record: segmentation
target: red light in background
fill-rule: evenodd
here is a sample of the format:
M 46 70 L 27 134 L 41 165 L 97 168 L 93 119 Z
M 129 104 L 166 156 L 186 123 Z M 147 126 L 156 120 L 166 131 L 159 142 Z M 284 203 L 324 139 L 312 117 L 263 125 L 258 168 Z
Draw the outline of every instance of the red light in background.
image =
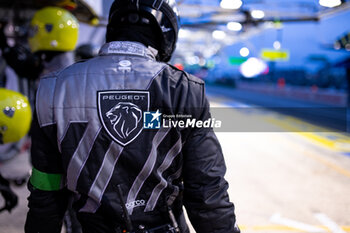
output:
M 174 64 L 174 66 L 180 70 L 184 70 L 184 66 L 182 64 L 178 63 Z

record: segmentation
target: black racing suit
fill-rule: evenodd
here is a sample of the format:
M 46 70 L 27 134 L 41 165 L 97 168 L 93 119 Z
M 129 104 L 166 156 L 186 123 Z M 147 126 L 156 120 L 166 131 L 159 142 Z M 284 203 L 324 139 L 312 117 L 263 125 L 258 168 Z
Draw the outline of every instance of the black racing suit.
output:
M 182 206 L 185 205 L 190 221 L 198 233 L 219 233 L 240 232 L 235 223 L 234 205 L 229 201 L 227 190 L 228 184 L 224 178 L 226 167 L 220 146 L 212 129 L 203 127 L 196 122 L 210 119 L 209 104 L 205 96 L 203 81 L 169 65 L 155 60 L 154 51 L 134 42 L 111 42 L 103 46 L 98 57 L 82 62 L 77 63 L 61 71 L 45 77 L 40 81 L 36 103 L 36 112 L 33 124 L 32 145 L 33 174 L 30 183 L 29 210 L 25 228 L 27 233 L 52 233 L 59 232 L 63 216 L 69 198 L 73 198 L 84 232 L 120 232 L 126 228 L 126 214 L 130 217 L 134 230 L 140 227 L 149 229 L 166 224 L 174 225 L 168 213 L 172 210 L 182 232 L 189 232 L 183 216 Z M 189 125 L 175 124 L 177 119 L 184 120 Z

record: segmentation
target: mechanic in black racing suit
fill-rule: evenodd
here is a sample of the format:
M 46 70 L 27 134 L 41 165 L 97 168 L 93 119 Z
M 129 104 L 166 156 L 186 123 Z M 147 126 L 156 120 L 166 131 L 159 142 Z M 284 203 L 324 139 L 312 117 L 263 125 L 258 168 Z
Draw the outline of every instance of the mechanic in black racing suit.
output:
M 40 81 L 36 102 L 36 109 L 32 129 L 32 161 L 34 166 L 29 186 L 31 193 L 29 197 L 29 208 L 25 228 L 26 233 L 59 233 L 69 197 L 74 199 L 74 206 L 84 233 L 145 232 L 189 232 L 182 209 L 185 205 L 190 221 L 198 233 L 220 233 L 239 232 L 236 222 L 234 206 L 229 200 L 227 190 L 228 184 L 224 177 L 226 167 L 219 143 L 211 128 L 201 128 L 199 124 L 192 124 L 188 127 L 169 127 L 171 119 L 165 116 L 190 116 L 190 122 L 210 119 L 209 104 L 205 95 L 203 81 L 167 64 L 175 48 L 179 26 L 175 2 L 159 0 L 116 0 L 111 6 L 106 36 L 107 43 L 103 45 L 98 56 L 89 60 L 77 63 L 59 72 L 46 76 Z

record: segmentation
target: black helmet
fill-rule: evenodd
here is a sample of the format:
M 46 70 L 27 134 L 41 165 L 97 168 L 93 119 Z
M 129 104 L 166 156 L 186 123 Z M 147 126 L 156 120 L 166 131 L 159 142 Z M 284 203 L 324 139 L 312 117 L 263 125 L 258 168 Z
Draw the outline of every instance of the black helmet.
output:
M 161 45 L 157 45 L 158 53 L 158 59 L 165 62 L 169 61 L 175 49 L 179 28 L 179 20 L 175 0 L 115 0 L 110 8 L 109 17 L 109 22 L 107 28 L 106 38 L 107 42 L 111 41 L 108 35 L 113 35 L 113 30 L 118 30 L 118 26 L 129 25 L 150 25 L 157 33 L 157 40 Z

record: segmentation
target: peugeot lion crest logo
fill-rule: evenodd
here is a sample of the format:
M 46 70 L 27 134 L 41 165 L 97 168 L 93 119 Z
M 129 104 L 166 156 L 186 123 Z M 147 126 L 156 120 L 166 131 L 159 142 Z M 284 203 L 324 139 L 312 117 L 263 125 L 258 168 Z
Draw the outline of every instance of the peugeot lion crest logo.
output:
M 109 135 L 118 143 L 125 146 L 134 140 L 141 132 L 143 128 L 143 112 L 148 111 L 149 107 L 149 92 L 145 91 L 99 91 L 98 94 L 98 106 L 99 116 L 101 120 L 102 124 Z

